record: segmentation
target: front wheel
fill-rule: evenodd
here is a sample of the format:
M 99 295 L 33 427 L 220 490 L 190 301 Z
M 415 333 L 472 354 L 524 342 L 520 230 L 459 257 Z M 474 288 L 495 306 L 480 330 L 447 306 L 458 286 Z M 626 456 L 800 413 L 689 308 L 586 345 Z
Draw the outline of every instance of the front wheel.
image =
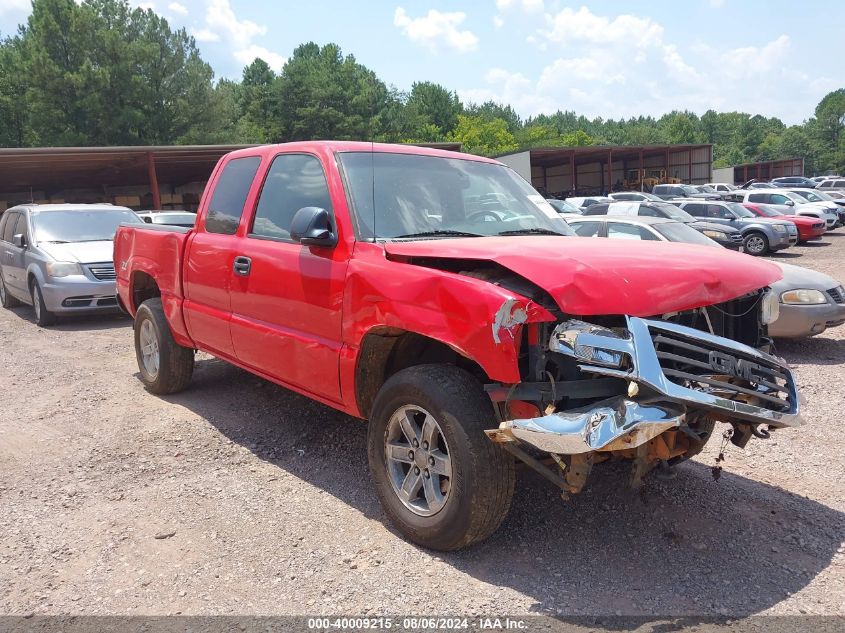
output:
M 48 310 L 44 301 L 42 292 L 39 284 L 37 280 L 33 280 L 30 289 L 36 324 L 40 327 L 46 327 L 55 324 L 57 320 L 56 315 Z
M 371 473 L 379 499 L 388 517 L 404 536 L 421 546 L 444 551 L 459 549 L 484 540 L 496 530 L 509 510 L 515 482 L 514 459 L 487 438 L 483 430 L 496 427 L 492 405 L 478 381 L 466 371 L 450 365 L 422 365 L 405 369 L 392 376 L 381 389 L 374 403 L 368 431 L 368 454 Z
M 160 298 L 143 301 L 136 314 L 134 328 L 135 349 L 141 380 L 149 392 L 160 395 L 171 394 L 185 389 L 191 380 L 194 364 L 194 353 L 192 349 L 181 346 L 174 339 L 165 315 Z
M 756 256 L 761 256 L 766 254 L 769 250 L 769 244 L 765 235 L 758 232 L 750 232 L 744 239 L 744 245 L 746 253 Z

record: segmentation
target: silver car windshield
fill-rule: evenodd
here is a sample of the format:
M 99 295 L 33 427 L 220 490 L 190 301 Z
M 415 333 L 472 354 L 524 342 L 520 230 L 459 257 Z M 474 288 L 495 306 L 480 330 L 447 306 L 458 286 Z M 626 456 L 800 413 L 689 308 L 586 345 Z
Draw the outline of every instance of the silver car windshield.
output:
M 70 243 L 75 242 L 108 241 L 113 239 L 117 229 L 121 223 L 143 223 L 134 212 L 127 210 L 115 209 L 98 211 L 74 210 L 39 211 L 32 213 L 31 218 L 36 242 Z
M 360 237 L 366 239 L 484 236 L 534 234 L 574 235 L 571 229 L 548 202 L 522 178 L 506 166 L 470 160 L 394 153 L 346 152 L 339 156 L 352 200 Z

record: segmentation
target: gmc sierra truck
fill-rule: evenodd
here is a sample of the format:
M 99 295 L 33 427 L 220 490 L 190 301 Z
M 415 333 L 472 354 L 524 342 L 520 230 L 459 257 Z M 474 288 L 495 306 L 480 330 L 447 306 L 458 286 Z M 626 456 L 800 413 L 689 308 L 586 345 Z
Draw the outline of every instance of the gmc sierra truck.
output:
M 196 350 L 202 350 L 275 383 L 368 422 L 368 458 L 375 488 L 387 516 L 408 539 L 432 549 L 453 550 L 485 539 L 496 530 L 509 509 L 518 461 L 538 471 L 567 495 L 581 491 L 594 464 L 612 458 L 631 459 L 634 486 L 654 467 L 665 468 L 699 453 L 718 422 L 731 425 L 732 441 L 742 448 L 752 437 L 767 438 L 772 429 L 800 425 L 798 395 L 789 366 L 768 352 L 767 324 L 777 317 L 777 300 L 767 287 L 782 275 L 775 265 L 726 250 L 672 243 L 580 239 L 529 184 L 506 166 L 486 158 L 417 147 L 348 142 L 303 142 L 238 150 L 223 157 L 214 170 L 200 204 L 195 228 L 125 224 L 116 233 L 114 258 L 120 304 L 134 317 L 134 339 L 141 380 L 152 394 L 169 394 L 189 386 Z

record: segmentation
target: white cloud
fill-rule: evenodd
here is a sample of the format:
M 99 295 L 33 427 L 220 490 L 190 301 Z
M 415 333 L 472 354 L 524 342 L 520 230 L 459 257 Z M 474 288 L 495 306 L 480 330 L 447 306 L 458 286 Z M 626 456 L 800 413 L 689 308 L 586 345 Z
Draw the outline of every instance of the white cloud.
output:
M 492 21 L 493 19 L 494 28 L 499 29 L 503 27 L 505 23 L 504 19 L 499 16 L 493 16 Z
M 227 44 L 231 48 L 234 59 L 246 65 L 252 62 L 256 57 L 260 57 L 275 69 L 280 69 L 287 59 L 283 56 L 269 49 L 254 42 L 255 38 L 266 35 L 267 27 L 247 19 L 239 19 L 232 7 L 229 0 L 208 0 L 204 21 L 203 25 L 193 31 L 194 38 L 202 42 L 218 42 Z
M 432 9 L 423 17 L 411 18 L 402 7 L 397 7 L 394 16 L 394 25 L 400 28 L 410 40 L 427 48 L 433 52 L 437 52 L 442 48 L 450 48 L 462 54 L 477 49 L 479 38 L 471 30 L 458 30 L 466 18 L 466 14 L 462 12 L 445 13 Z
M 208 29 L 199 29 L 192 32 L 196 40 L 203 42 L 217 42 L 221 39 L 219 34 Z
M 832 78 L 818 77 L 811 81 L 790 61 L 794 56 L 790 37 L 776 33 L 759 43 L 750 40 L 752 45 L 729 49 L 710 41 L 673 39 L 658 19 L 634 14 L 602 15 L 583 7 L 525 17 L 535 25 L 525 40 L 541 52 L 542 66 L 533 72 L 510 72 L 511 69 L 493 68 L 476 81 L 457 90 L 463 100 L 481 102 L 490 99 L 512 105 L 523 117 L 570 109 L 590 117 L 621 118 L 642 115 L 658 116 L 675 109 L 688 109 L 700 114 L 708 109 L 745 111 L 780 117 L 789 125 L 808 117 L 807 103 L 814 103 L 837 85 Z M 521 6 L 521 0 L 498 0 L 497 5 L 501 10 Z M 783 99 L 784 94 L 802 95 L 802 99 Z
M 184 16 L 188 14 L 188 9 L 183 5 L 177 2 L 173 2 L 168 5 L 168 8 L 172 13 Z
M 544 0 L 519 0 L 518 4 L 526 11 L 531 13 L 542 12 L 544 9 Z M 496 0 L 496 5 L 499 10 L 505 10 L 510 8 L 515 5 L 514 0 Z
M 550 41 L 566 45 L 575 42 L 585 42 L 611 44 L 623 43 L 628 47 L 643 48 L 659 44 L 663 34 L 663 27 L 649 18 L 641 18 L 631 15 L 620 15 L 613 19 L 593 14 L 587 7 L 581 7 L 577 12 L 567 7 L 554 15 L 546 14 L 545 19 L 549 28 L 538 33 Z
M 249 20 L 239 20 L 231 6 L 229 0 L 210 0 L 206 14 L 205 21 L 208 29 L 221 35 L 226 35 L 236 49 L 248 47 L 255 36 L 266 34 L 268 28 Z
M 31 6 L 30 0 L 0 0 L 0 15 L 17 12 L 26 12 L 30 10 Z
M 274 71 L 279 72 L 286 62 L 286 58 L 263 47 L 252 44 L 248 48 L 235 51 L 234 56 L 236 59 L 245 65 L 249 65 L 257 58 L 263 59 Z

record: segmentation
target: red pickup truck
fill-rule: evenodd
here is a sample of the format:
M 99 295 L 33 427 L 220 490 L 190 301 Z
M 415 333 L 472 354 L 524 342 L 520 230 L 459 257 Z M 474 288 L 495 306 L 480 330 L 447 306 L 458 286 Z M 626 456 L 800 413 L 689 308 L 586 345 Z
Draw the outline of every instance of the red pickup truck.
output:
M 166 394 L 186 388 L 191 378 L 195 350 L 203 350 L 269 380 L 368 422 L 368 455 L 375 488 L 387 515 L 407 538 L 432 549 L 456 549 L 484 539 L 496 530 L 510 506 L 517 461 L 529 465 L 568 494 L 580 492 L 593 465 L 612 457 L 631 459 L 633 485 L 654 467 L 668 467 L 699 452 L 719 421 L 732 425 L 732 441 L 742 447 L 753 435 L 765 439 L 773 428 L 799 425 L 798 396 L 788 365 L 768 353 L 767 323 L 777 317 L 777 301 L 766 287 L 781 276 L 777 267 L 741 254 L 693 245 L 580 239 L 535 190 L 509 168 L 491 159 L 416 147 L 347 142 L 303 142 L 239 150 L 223 157 L 210 177 L 193 230 L 155 225 L 122 225 L 114 240 L 119 302 L 135 319 L 135 346 L 142 381 L 151 393 Z

